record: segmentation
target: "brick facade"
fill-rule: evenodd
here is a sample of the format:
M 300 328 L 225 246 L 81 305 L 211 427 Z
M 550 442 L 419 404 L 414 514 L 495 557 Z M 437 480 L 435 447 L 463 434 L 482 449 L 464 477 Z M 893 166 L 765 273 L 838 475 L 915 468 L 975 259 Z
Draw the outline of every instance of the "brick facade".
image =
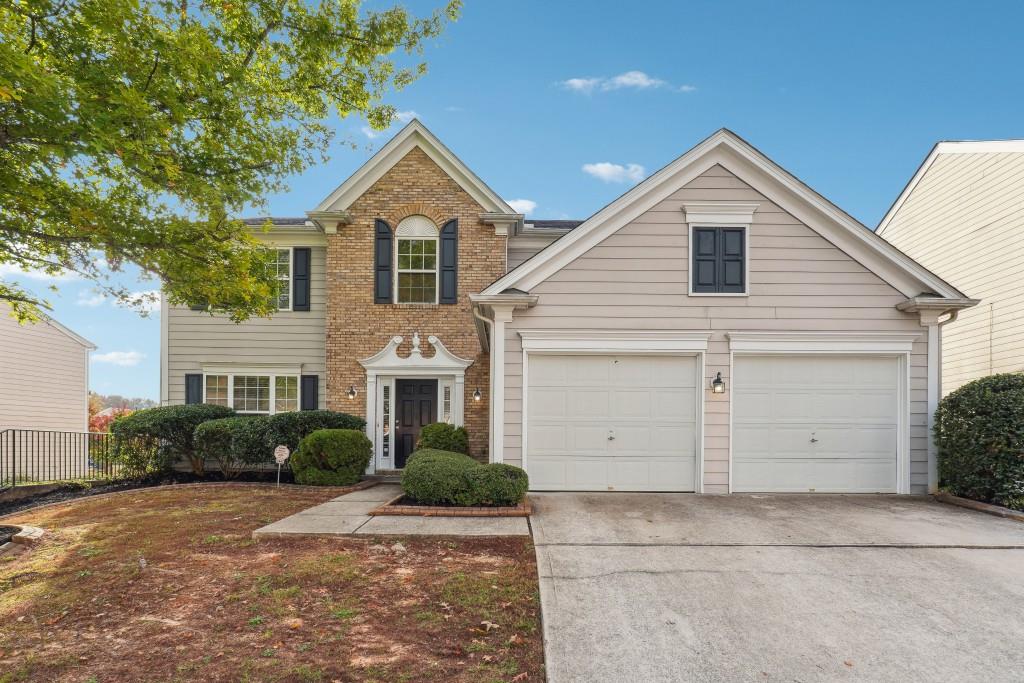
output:
M 424 356 L 434 353 L 425 339 L 435 334 L 453 354 L 474 361 L 465 374 L 464 419 L 473 456 L 487 458 L 489 359 L 479 343 L 468 299 L 505 273 L 507 237 L 495 235 L 494 228 L 479 221 L 483 208 L 417 146 L 406 155 L 349 207 L 350 223 L 338 226 L 337 234 L 328 235 L 327 260 L 327 315 L 326 328 L 327 374 L 327 408 L 365 416 L 366 402 L 366 376 L 358 361 L 377 353 L 396 334 L 406 337 L 398 352 L 402 357 L 409 353 L 412 333 L 420 332 Z M 432 219 L 439 227 L 452 218 L 458 218 L 458 297 L 455 305 L 397 304 L 375 304 L 373 295 L 374 243 L 374 219 L 385 219 L 393 230 L 404 217 L 420 214 Z M 352 384 L 360 390 L 355 399 L 349 399 L 346 394 Z M 483 400 L 473 402 L 472 393 L 479 387 Z

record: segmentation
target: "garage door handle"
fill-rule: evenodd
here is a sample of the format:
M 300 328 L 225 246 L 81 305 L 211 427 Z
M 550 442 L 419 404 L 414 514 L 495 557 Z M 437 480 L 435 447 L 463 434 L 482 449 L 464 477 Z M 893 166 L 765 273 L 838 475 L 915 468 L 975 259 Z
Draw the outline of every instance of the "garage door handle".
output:
M 813 437 L 810 440 L 811 443 L 817 443 L 818 441 L 819 440 Z
M 612 441 L 616 438 L 614 434 L 610 432 L 607 437 L 608 442 L 609 441 Z

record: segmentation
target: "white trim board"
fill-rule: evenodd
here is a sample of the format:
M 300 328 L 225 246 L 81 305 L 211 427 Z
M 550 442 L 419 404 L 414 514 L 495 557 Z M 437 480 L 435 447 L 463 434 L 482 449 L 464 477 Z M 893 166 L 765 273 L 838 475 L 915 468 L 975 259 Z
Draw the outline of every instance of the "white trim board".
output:
M 500 293 L 512 288 L 528 291 L 542 282 L 612 234 L 715 165 L 726 168 L 908 297 L 931 291 L 945 297 L 963 297 L 962 293 L 911 259 L 776 164 L 731 131 L 721 129 L 595 214 L 574 230 L 488 287 L 483 294 Z
M 987 154 L 1010 153 L 1024 153 L 1024 139 L 1011 139 L 1009 140 L 972 141 L 943 141 L 935 144 L 884 216 L 876 228 L 876 234 L 882 235 L 898 212 L 930 169 L 940 154 Z
M 913 342 L 921 340 L 924 331 L 920 333 L 844 332 L 726 332 L 731 351 L 760 354 L 783 353 L 791 354 L 808 353 L 869 354 L 877 353 L 890 354 L 911 353 Z

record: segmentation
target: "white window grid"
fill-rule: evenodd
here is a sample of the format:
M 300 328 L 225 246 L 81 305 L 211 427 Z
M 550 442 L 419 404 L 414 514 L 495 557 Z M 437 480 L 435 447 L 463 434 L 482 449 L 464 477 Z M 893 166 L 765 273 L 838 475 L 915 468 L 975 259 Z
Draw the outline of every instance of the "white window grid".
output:
M 255 374 L 241 373 L 219 374 L 204 374 L 204 402 L 231 407 L 241 414 L 271 414 L 299 410 L 299 375 Z M 240 381 L 242 393 L 253 392 L 240 397 L 242 403 L 236 407 L 236 379 Z M 221 398 L 221 392 L 226 388 L 226 398 Z M 266 408 L 261 410 L 261 404 L 265 404 Z

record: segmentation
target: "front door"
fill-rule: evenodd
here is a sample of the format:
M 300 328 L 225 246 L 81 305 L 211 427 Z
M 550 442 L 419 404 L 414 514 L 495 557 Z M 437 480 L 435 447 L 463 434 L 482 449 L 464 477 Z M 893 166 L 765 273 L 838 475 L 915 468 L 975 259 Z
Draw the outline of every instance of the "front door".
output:
M 422 427 L 437 421 L 437 405 L 438 383 L 437 379 L 397 379 L 396 384 L 396 430 L 395 468 L 400 469 L 404 467 L 409 456 L 415 449 Z

